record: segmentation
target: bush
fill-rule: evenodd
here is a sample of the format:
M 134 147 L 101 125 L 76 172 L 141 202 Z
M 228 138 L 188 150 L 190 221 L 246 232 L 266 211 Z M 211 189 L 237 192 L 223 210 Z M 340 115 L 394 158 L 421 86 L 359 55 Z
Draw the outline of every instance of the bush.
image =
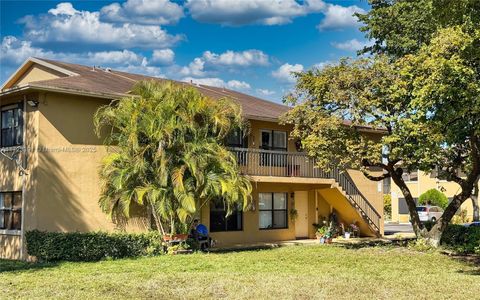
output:
M 436 189 L 431 189 L 425 192 L 426 193 L 421 194 L 418 200 L 420 205 L 425 205 L 429 204 L 434 206 L 438 206 L 444 209 L 447 207 L 448 203 L 448 198 L 441 192 Z
M 392 209 L 392 204 L 391 195 L 389 194 L 385 194 L 383 197 L 384 207 L 384 211 L 385 219 L 391 219 Z
M 441 244 L 447 247 L 452 249 L 457 252 L 467 254 L 474 254 L 472 253 L 480 254 L 480 227 L 467 227 L 460 225 L 449 225 L 442 235 Z
M 154 232 L 138 234 L 126 233 L 116 233 L 94 232 L 83 233 L 77 232 L 66 233 L 46 232 L 35 230 L 26 232 L 26 243 L 27 253 L 42 261 L 96 261 L 107 258 L 113 259 L 151 255 L 156 255 L 163 252 L 162 241 L 159 234 Z

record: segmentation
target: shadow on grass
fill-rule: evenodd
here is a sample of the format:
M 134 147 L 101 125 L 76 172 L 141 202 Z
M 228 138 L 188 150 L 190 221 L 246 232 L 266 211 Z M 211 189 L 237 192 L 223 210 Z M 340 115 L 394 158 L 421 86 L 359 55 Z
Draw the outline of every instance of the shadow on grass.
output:
M 365 248 L 380 247 L 407 247 L 410 240 L 406 239 L 400 239 L 398 240 L 392 240 L 387 242 L 385 241 L 366 241 L 351 243 L 353 242 L 335 242 L 334 245 L 342 247 L 348 249 L 356 250 Z
M 458 270 L 457 273 L 463 274 L 467 275 L 480 276 L 480 269 L 475 269 L 477 270 Z
M 0 259 L 0 273 L 22 271 L 32 270 L 36 270 L 55 267 L 58 266 L 58 263 L 39 263 L 29 262 L 10 260 L 4 260 Z
M 239 247 L 235 247 L 227 248 L 229 247 L 221 248 L 213 248 L 206 252 L 208 253 L 223 254 L 225 254 L 239 252 L 248 252 L 253 251 L 270 250 L 277 249 L 285 246 L 277 246 L 264 245 L 260 246 L 255 246 Z

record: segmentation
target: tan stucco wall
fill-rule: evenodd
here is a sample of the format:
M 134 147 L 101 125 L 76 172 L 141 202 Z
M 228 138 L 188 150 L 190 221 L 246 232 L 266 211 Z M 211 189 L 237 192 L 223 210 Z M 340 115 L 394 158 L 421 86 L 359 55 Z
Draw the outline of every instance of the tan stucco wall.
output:
M 315 235 L 312 224 L 316 222 L 315 197 L 315 190 L 328 187 L 324 185 L 312 185 L 308 186 L 301 184 L 285 184 L 281 185 L 274 183 L 255 183 L 252 196 L 255 209 L 243 213 L 243 231 L 218 232 L 214 232 L 210 234 L 217 242 L 217 246 L 229 246 L 243 243 L 266 242 L 270 241 L 293 240 L 296 238 L 295 233 L 295 221 L 290 216 L 290 210 L 295 207 L 295 191 L 308 191 L 308 236 L 313 239 Z M 271 229 L 265 230 L 259 229 L 258 194 L 264 192 L 285 192 L 288 196 L 288 229 Z M 209 227 L 210 221 L 209 205 L 202 207 L 200 219 L 202 223 Z
M 34 65 L 29 68 L 21 75 L 17 81 L 16 80 L 15 86 L 20 86 L 27 83 L 32 82 L 44 80 L 46 80 L 58 78 L 66 75 L 63 75 L 59 73 L 40 65 Z
M 438 180 L 427 173 L 420 171 L 418 173 L 418 182 L 408 182 L 406 183 L 414 198 L 418 198 L 423 193 L 431 189 L 437 189 L 445 194 L 449 198 L 451 198 L 462 191 L 457 183 Z M 391 190 L 392 204 L 392 221 L 404 223 L 409 222 L 409 214 L 399 214 L 399 198 L 405 198 L 397 185 L 392 182 Z M 467 212 L 467 217 L 471 220 L 473 216 L 473 208 L 471 199 L 467 199 L 461 206 L 461 210 L 465 209 Z
M 98 174 L 102 158 L 106 156 L 107 150 L 102 141 L 94 134 L 93 116 L 100 105 L 107 104 L 104 100 L 95 99 L 77 96 L 67 96 L 52 93 L 46 95 L 45 101 L 39 105 L 39 142 L 37 180 L 38 184 L 36 193 L 38 200 L 33 218 L 35 223 L 34 227 L 41 230 L 54 231 L 82 231 L 103 230 L 110 231 L 116 228 L 101 210 L 98 204 L 101 186 L 100 178 Z M 136 224 L 130 229 L 140 230 L 146 227 L 142 224 Z M 133 220 L 134 224 L 139 220 Z
M 93 115 L 100 105 L 105 104 L 104 100 L 53 93 L 34 95 L 39 102 L 38 108 L 33 108 L 27 105 L 26 122 L 26 143 L 28 159 L 25 191 L 24 195 L 25 209 L 23 213 L 24 231 L 35 229 L 50 231 L 111 231 L 117 228 L 101 210 L 98 204 L 101 184 L 98 173 L 101 160 L 107 153 L 101 139 L 96 136 L 93 130 Z M 0 191 L 22 191 L 22 180 L 12 163 L 0 157 Z M 19 242 L 13 244 L 11 235 L 0 234 L 0 244 L 7 245 L 9 249 L 0 252 L 0 256 L 4 253 L 20 253 Z M 149 219 L 137 217 L 131 220 L 126 228 L 130 231 L 146 230 Z M 20 99 L 16 98 L 1 98 L 2 105 Z
M 19 250 L 21 246 L 20 240 L 20 236 L 16 235 L 1 235 L 0 238 L 0 258 L 15 259 L 21 259 Z

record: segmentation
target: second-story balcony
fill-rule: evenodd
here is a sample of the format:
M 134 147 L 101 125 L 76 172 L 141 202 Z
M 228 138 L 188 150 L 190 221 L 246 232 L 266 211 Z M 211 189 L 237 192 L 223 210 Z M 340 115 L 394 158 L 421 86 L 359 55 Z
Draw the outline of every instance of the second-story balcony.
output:
M 329 172 L 325 172 L 318 168 L 315 160 L 304 153 L 298 152 L 273 151 L 248 148 L 229 148 L 235 154 L 242 173 L 247 175 L 258 176 L 294 177 L 315 178 L 335 178 L 334 170 Z
M 248 148 L 230 148 L 236 157 L 238 163 L 243 174 L 253 176 L 293 177 L 330 179 L 335 181 L 340 189 L 353 207 L 358 210 L 360 214 L 368 223 L 376 233 L 380 233 L 380 226 L 381 216 L 358 189 L 355 183 L 347 172 L 334 167 L 328 172 L 324 171 L 317 166 L 315 159 L 310 157 L 306 153 L 264 150 Z

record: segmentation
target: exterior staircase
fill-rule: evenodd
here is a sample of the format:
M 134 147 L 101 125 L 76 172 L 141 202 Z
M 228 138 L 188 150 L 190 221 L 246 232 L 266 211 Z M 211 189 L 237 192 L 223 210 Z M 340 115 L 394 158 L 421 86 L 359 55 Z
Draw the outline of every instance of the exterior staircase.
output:
M 231 148 L 230 151 L 232 151 L 236 157 L 243 174 L 255 176 L 303 177 L 304 178 L 315 178 L 332 179 L 336 187 L 345 197 L 349 203 L 358 213 L 376 236 L 381 237 L 381 216 L 367 199 L 360 191 L 351 177 L 347 172 L 341 171 L 337 168 L 332 168 L 328 173 L 318 168 L 315 160 L 304 153 L 295 153 L 278 151 L 260 150 L 249 148 Z

